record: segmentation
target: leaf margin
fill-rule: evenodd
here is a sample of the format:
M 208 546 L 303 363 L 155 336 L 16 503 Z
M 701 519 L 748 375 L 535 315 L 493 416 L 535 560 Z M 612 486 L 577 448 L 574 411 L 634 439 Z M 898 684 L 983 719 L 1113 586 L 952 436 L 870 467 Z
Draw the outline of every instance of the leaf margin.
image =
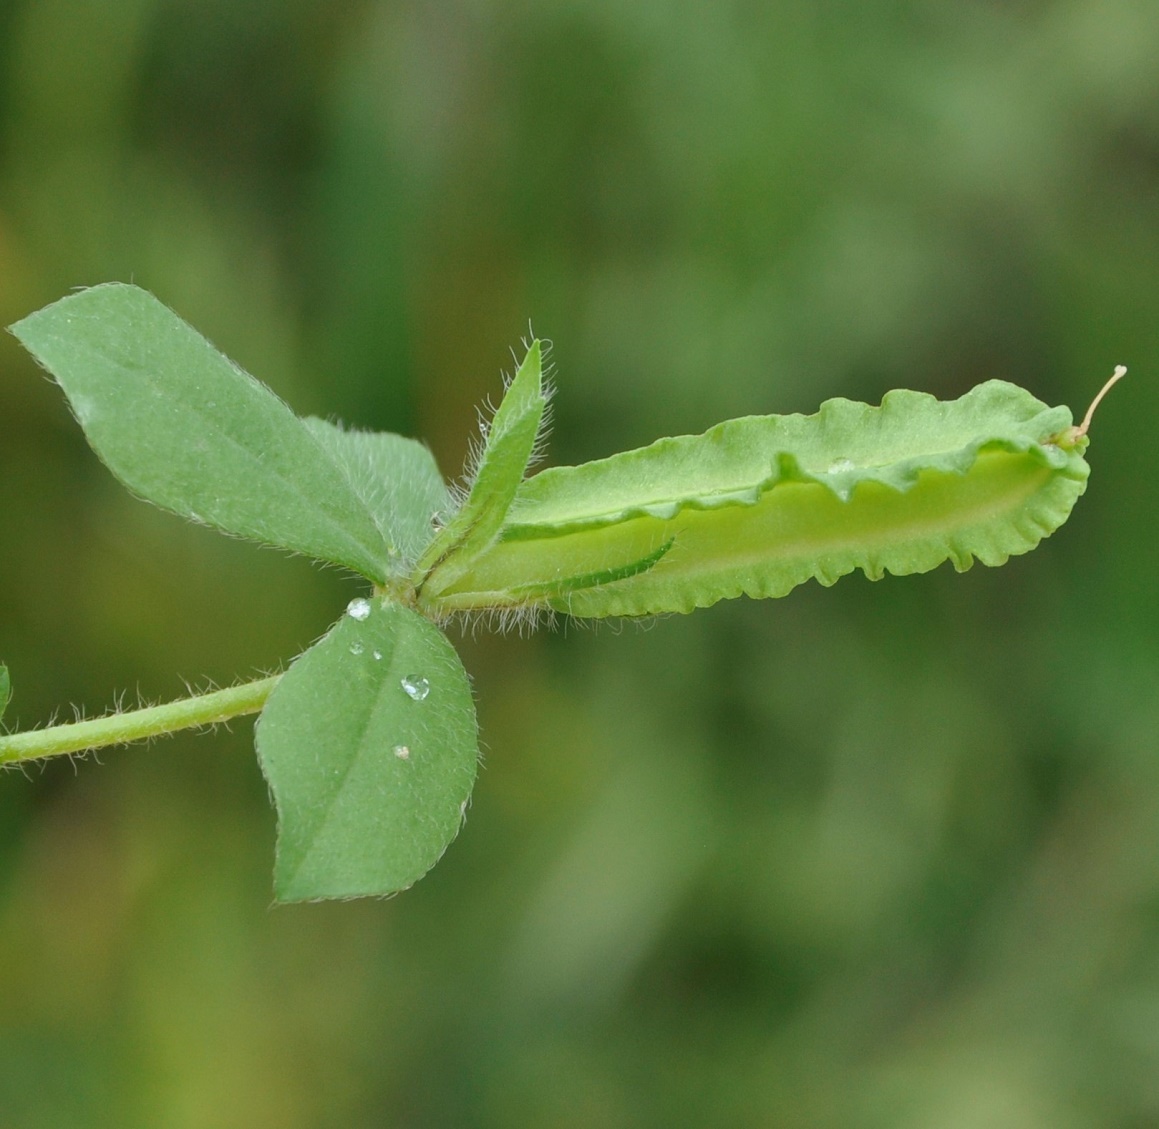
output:
M 345 613 L 320 640 L 296 658 L 277 684 L 254 727 L 260 765 L 275 802 L 278 824 L 274 874 L 275 900 L 285 902 L 388 895 L 408 888 L 434 866 L 458 833 L 475 780 L 479 755 L 477 722 L 469 677 L 446 635 L 426 618 L 394 600 L 375 597 L 365 620 Z M 430 783 L 436 770 L 445 774 L 448 791 L 440 798 L 408 793 L 409 805 L 387 787 L 392 780 L 402 789 Z M 385 841 L 374 838 L 390 831 L 380 822 L 392 814 L 415 839 L 393 857 Z M 402 690 L 399 669 L 415 664 L 429 683 L 429 694 L 417 702 Z M 356 742 L 337 732 L 343 709 L 362 710 L 368 718 Z M 389 745 L 366 746 L 367 733 L 380 724 L 393 724 Z M 397 631 L 396 642 L 423 652 L 425 660 L 389 648 L 391 631 Z M 358 809 L 351 818 L 350 802 L 336 817 L 347 822 L 334 831 L 335 812 L 349 795 Z M 400 744 L 411 750 L 405 762 L 390 751 Z M 402 713 L 401 724 L 382 720 L 393 709 Z M 380 806 L 365 806 L 368 793 L 379 796 Z M 299 757 L 287 741 L 309 750 Z M 343 773 L 334 792 L 332 773 Z

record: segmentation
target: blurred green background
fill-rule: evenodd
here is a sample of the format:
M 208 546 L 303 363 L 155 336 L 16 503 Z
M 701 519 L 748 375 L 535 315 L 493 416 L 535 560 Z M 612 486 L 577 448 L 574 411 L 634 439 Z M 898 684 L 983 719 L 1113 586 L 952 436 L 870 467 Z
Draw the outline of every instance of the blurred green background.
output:
M 301 411 L 425 437 L 448 475 L 458 474 L 476 415 L 527 328 L 554 339 L 559 391 L 550 461 L 576 462 L 746 413 L 811 410 L 832 394 L 874 401 L 895 385 L 955 396 L 983 378 L 1004 377 L 1081 411 L 1117 362 L 1133 369 L 1094 424 L 1091 485 L 1069 525 L 1037 551 L 1001 569 L 803 588 L 781 602 L 741 602 L 624 629 L 566 624 L 530 639 L 465 635 L 460 646 L 476 689 L 486 757 L 465 831 L 427 879 L 392 901 L 271 908 L 272 818 L 248 724 L 0 779 L 0 1126 L 13 1127 L 778 1127 L 1003 1129 L 1159 1126 L 1159 526 L 1159 485 L 1146 474 L 1159 413 L 1159 6 L 1148 0 L 722 0 L 427 0 L 0 0 L 0 324 L 84 285 L 120 278 L 148 287 Z M 58 392 L 7 336 L 0 343 L 0 655 L 13 669 L 15 720 L 33 725 L 63 706 L 178 696 L 184 679 L 226 681 L 278 666 L 323 632 L 358 587 L 340 574 L 187 526 L 130 498 L 91 455 Z

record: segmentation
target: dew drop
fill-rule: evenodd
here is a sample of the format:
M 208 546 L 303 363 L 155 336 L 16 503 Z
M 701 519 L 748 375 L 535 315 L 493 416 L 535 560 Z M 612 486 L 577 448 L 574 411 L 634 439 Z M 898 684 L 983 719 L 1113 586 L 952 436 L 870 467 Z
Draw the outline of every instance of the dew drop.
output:
M 406 676 L 401 679 L 400 684 L 405 693 L 414 701 L 423 701 L 430 693 L 430 684 L 426 678 L 417 676 Z
M 349 647 L 349 653 L 353 655 L 360 655 L 364 652 L 364 647 L 362 643 L 358 641 L 353 641 Z
M 382 652 L 376 649 L 372 653 L 375 661 L 380 661 L 382 658 Z
M 369 616 L 371 612 L 371 606 L 369 601 L 364 598 L 357 598 L 350 601 L 346 610 L 348 615 L 353 619 L 357 621 L 365 621 Z
M 397 759 L 402 760 L 409 760 L 411 755 L 409 747 L 405 745 L 395 745 L 392 750 Z

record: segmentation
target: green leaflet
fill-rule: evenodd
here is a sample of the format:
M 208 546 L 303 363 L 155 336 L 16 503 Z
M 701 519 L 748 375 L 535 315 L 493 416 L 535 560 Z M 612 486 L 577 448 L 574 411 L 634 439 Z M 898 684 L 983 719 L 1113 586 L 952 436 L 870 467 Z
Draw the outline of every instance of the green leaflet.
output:
M 458 831 L 475 777 L 478 752 L 474 706 L 466 673 L 447 637 L 427 620 L 401 605 L 379 599 L 356 601 L 324 638 L 295 660 L 272 693 L 256 726 L 257 752 L 280 814 L 274 890 L 280 901 L 387 894 L 408 887 L 433 866 Z
M 425 601 L 434 599 L 469 567 L 471 561 L 493 544 L 535 451 L 547 403 L 543 380 L 541 343 L 534 339 L 491 422 L 466 501 L 423 554 L 415 573 L 415 586 Z
M 138 495 L 180 515 L 232 533 L 344 565 L 376 581 L 386 580 L 389 551 L 377 524 L 349 482 L 312 433 L 271 391 L 237 367 L 185 322 L 147 292 L 130 285 L 108 284 L 81 291 L 38 311 L 10 328 L 14 335 L 60 383 L 91 445 L 116 476 Z
M 0 663 L 0 719 L 2 719 L 10 700 L 11 690 L 10 676 L 7 667 Z
M 546 592 L 542 603 L 577 616 L 642 615 L 689 610 L 743 594 L 755 597 L 780 596 L 811 577 L 827 585 L 857 568 L 872 578 L 928 571 L 948 559 L 961 571 L 977 559 L 991 566 L 1030 549 L 1065 521 L 1086 483 L 1085 437 L 1068 444 L 1069 408 L 1049 408 L 1015 385 L 991 380 L 951 403 L 906 390 L 888 393 L 879 408 L 835 398 L 813 416 L 751 417 L 724 422 L 703 435 L 673 438 L 582 466 L 549 469 L 523 483 L 497 541 L 437 596 L 435 613 L 527 602 L 527 593 Z M 607 583 L 550 594 L 562 577 L 604 573 L 647 559 L 671 541 L 671 548 L 650 568 Z
M 434 537 L 433 519 L 451 509 L 450 494 L 430 451 L 423 443 L 394 434 L 351 430 L 313 417 L 307 417 L 302 421 L 344 473 L 351 487 L 371 516 L 388 548 L 392 571 L 407 571 Z

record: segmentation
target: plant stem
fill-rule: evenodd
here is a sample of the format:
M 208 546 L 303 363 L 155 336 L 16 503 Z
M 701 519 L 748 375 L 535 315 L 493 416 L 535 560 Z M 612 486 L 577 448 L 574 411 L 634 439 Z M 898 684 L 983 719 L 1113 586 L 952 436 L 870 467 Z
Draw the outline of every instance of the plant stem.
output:
M 0 764 L 9 764 L 56 755 L 80 752 L 113 745 L 120 745 L 189 728 L 217 724 L 237 716 L 259 712 L 281 676 L 274 676 L 157 706 L 117 713 L 104 717 L 8 735 L 0 735 Z

